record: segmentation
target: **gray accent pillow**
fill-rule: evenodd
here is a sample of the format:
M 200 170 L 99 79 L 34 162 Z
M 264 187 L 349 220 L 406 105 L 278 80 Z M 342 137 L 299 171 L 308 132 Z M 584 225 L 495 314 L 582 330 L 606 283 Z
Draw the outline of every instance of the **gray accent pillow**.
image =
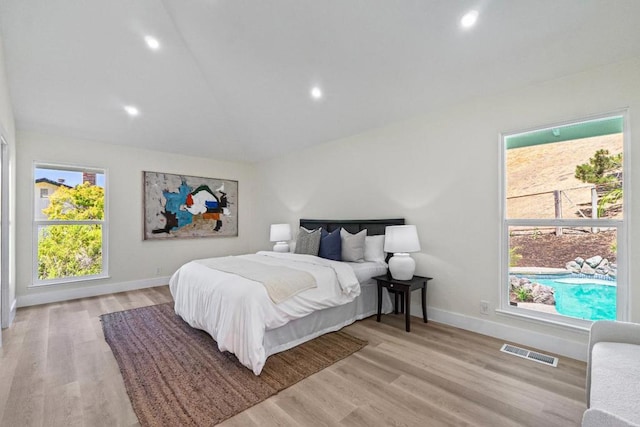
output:
M 297 236 L 296 243 L 294 253 L 299 254 L 305 254 L 317 256 L 318 255 L 321 238 L 321 228 L 313 230 L 308 230 L 301 226 Z
M 342 261 L 351 262 L 364 262 L 364 256 L 365 242 L 367 231 L 366 229 L 361 231 L 356 234 L 351 234 L 343 228 L 340 232 L 342 248 L 341 252 L 342 256 Z

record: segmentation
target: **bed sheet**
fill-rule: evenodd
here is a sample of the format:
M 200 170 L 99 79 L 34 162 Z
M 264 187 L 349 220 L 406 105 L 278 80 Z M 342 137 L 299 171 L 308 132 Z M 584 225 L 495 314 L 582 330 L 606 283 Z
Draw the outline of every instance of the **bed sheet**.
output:
M 190 262 L 181 267 L 170 279 L 170 289 L 175 302 L 175 310 L 190 326 L 207 331 L 216 341 L 220 350 L 233 352 L 241 363 L 251 369 L 257 376 L 262 371 L 267 355 L 264 346 L 264 337 L 266 329 L 274 329 L 316 311 L 349 303 L 360 294 L 360 285 L 351 267 L 344 263 L 307 255 L 270 252 L 260 252 L 254 255 L 248 255 L 252 260 L 276 265 L 283 265 L 309 272 L 316 278 L 318 286 L 302 292 L 279 304 L 272 302 L 262 284 L 236 275 L 212 269 L 195 261 Z

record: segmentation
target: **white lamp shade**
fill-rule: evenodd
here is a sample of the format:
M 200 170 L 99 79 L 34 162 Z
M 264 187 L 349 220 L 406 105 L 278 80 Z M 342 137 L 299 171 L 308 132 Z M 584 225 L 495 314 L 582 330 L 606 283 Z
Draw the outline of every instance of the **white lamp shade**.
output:
M 272 224 L 270 228 L 270 242 L 282 242 L 291 240 L 292 236 L 290 224 Z
M 403 225 L 401 226 L 387 226 L 385 230 L 385 238 L 384 251 L 388 253 L 402 253 L 417 252 L 421 250 L 416 227 L 415 225 Z

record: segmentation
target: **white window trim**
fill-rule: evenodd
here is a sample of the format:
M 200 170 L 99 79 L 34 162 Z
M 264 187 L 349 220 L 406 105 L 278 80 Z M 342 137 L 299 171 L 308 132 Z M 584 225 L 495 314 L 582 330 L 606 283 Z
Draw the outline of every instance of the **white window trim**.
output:
M 108 265 L 109 267 L 109 247 L 108 243 L 109 229 L 108 190 L 109 192 L 108 173 L 108 169 L 104 168 L 55 163 L 38 161 L 34 161 L 32 165 L 31 180 L 34 181 L 35 173 L 35 168 L 43 168 L 58 169 L 70 171 L 87 172 L 93 172 L 103 174 L 105 178 L 104 195 L 104 220 L 76 220 L 72 221 L 56 220 L 36 220 L 34 202 L 36 193 L 35 184 L 33 187 L 33 193 L 31 198 L 32 232 L 32 280 L 28 288 L 54 285 L 60 285 L 95 280 L 109 278 Z M 98 224 L 102 225 L 102 273 L 94 275 L 77 276 L 43 280 L 38 279 L 38 227 L 49 225 L 89 225 L 92 224 Z
M 10 286 L 9 282 L 10 278 L 9 272 L 12 256 L 9 251 L 10 247 L 10 221 L 12 220 L 10 212 L 10 202 L 9 193 L 10 189 L 9 156 L 9 147 L 4 137 L 2 125 L 0 123 L 0 161 L 2 162 L 1 169 L 0 185 L 2 186 L 0 198 L 0 233 L 2 237 L 0 244 L 0 327 L 5 328 L 10 326 L 12 319 L 11 315 Z M 1 330 L 0 332 L 0 347 L 1 343 Z
M 618 321 L 628 321 L 631 303 L 630 298 L 629 256 L 628 252 L 629 230 L 629 220 L 631 216 L 631 195 L 630 180 L 628 176 L 630 169 L 630 133 L 628 109 L 624 109 L 603 114 L 537 127 L 530 129 L 511 132 L 504 132 L 499 135 L 499 148 L 500 170 L 499 181 L 500 211 L 499 268 L 500 287 L 499 306 L 495 311 L 500 315 L 512 316 L 538 323 L 582 331 L 588 331 L 593 321 L 574 318 L 511 306 L 508 298 L 509 276 L 509 226 L 532 225 L 542 227 L 553 227 L 557 226 L 568 227 L 617 227 L 617 252 L 618 268 L 616 281 L 617 287 L 617 311 L 616 315 Z M 624 199 L 622 220 L 593 219 L 506 219 L 506 151 L 505 138 L 514 135 L 539 130 L 555 128 L 577 123 L 607 118 L 621 115 L 623 119 L 623 170 L 626 175 L 623 181 L 623 189 Z

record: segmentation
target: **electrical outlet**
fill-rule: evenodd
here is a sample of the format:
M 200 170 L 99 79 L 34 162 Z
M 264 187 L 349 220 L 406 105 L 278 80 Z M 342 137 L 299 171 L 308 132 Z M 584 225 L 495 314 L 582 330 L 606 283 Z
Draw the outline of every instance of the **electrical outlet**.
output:
M 489 313 L 489 301 L 483 300 L 481 300 L 480 303 L 480 313 L 484 315 L 488 315 Z
M 161 274 L 161 267 L 157 267 L 156 270 L 156 276 L 160 276 Z

